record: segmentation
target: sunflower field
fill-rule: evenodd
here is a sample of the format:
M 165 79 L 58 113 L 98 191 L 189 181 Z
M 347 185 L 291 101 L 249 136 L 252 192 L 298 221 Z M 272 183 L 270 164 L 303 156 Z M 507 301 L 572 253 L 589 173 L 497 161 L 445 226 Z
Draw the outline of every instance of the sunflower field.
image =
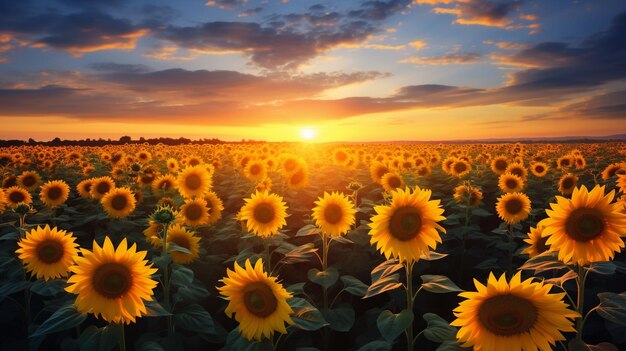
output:
M 626 350 L 626 267 L 624 250 L 626 233 L 626 143 L 538 144 L 356 144 L 238 143 L 232 144 L 175 146 L 135 144 L 83 147 L 20 146 L 0 148 L 0 350 L 300 350 L 479 350 L 483 351 L 588 350 Z

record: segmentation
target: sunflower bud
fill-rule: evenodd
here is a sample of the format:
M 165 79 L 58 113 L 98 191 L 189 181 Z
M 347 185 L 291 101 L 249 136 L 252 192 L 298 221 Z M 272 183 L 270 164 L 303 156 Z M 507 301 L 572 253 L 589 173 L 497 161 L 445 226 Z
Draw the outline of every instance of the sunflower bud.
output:
M 172 222 L 176 219 L 176 216 L 173 209 L 169 206 L 159 206 L 151 216 L 151 218 L 154 222 L 162 224 L 168 224 Z
M 23 202 L 21 202 L 16 205 L 15 206 L 13 209 L 14 212 L 21 215 L 25 215 L 31 212 L 32 208 L 30 205 Z
M 348 186 L 348 189 L 355 191 L 360 189 L 364 186 L 361 183 L 357 182 L 350 182 Z

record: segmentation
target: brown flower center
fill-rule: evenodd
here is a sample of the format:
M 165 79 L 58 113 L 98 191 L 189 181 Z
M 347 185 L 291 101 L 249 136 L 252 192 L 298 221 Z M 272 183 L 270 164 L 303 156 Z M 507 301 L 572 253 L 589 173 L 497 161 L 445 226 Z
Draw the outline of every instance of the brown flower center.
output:
M 109 183 L 107 182 L 101 182 L 97 184 L 96 191 L 100 194 L 105 194 L 110 191 L 111 187 Z
M 603 234 L 606 227 L 605 220 L 602 212 L 594 208 L 579 208 L 574 210 L 567 219 L 565 225 L 567 234 L 576 241 L 585 242 L 592 240 Z
M 190 220 L 192 221 L 200 219 L 202 217 L 203 209 L 201 205 L 196 203 L 189 203 L 185 208 L 185 217 Z
M 255 175 L 257 175 L 261 173 L 261 167 L 257 164 L 255 164 L 251 166 L 249 172 L 250 170 L 250 174 Z
M 495 168 L 502 171 L 506 169 L 508 165 L 506 161 L 504 160 L 497 160 L 494 165 L 495 165 Z
M 115 210 L 120 211 L 125 209 L 128 204 L 128 200 L 125 194 L 119 194 L 114 196 L 111 202 L 111 207 Z
M 515 189 L 518 187 L 518 183 L 516 179 L 512 178 L 507 178 L 505 182 L 506 187 L 510 189 Z
M 190 246 L 191 246 L 189 241 L 188 238 L 182 235 L 177 235 L 179 236 L 168 236 L 168 240 L 171 242 L 172 242 L 177 245 L 187 249 L 190 250 Z
M 286 160 L 283 166 L 286 171 L 289 172 L 293 171 L 297 166 L 297 164 L 295 160 L 289 159 L 287 160 Z
M 26 196 L 20 191 L 13 191 L 9 194 L 9 198 L 12 203 L 18 203 L 23 202 L 26 198 Z
M 24 186 L 29 187 L 33 186 L 36 182 L 36 178 L 32 175 L 29 174 L 22 178 L 22 182 Z
M 53 187 L 48 188 L 47 193 L 47 197 L 51 200 L 56 200 L 62 197 L 62 190 L 59 186 L 55 186 Z
M 195 174 L 190 174 L 185 178 L 185 182 L 184 182 L 186 187 L 192 190 L 194 190 L 198 189 L 202 185 L 202 181 L 199 175 Z
M 574 181 L 572 177 L 566 177 L 568 178 L 564 178 L 562 182 L 562 188 L 567 189 L 569 189 L 573 187 L 574 185 Z
M 338 151 L 336 155 L 336 159 L 339 161 L 345 161 L 347 158 L 347 154 L 341 151 Z
M 133 278 L 128 267 L 118 263 L 106 263 L 97 268 L 92 277 L 92 282 L 94 290 L 99 294 L 109 299 L 115 299 L 121 297 L 131 289 L 133 281 Z
M 388 181 L 388 185 L 393 189 L 399 188 L 402 184 L 402 182 L 400 178 L 396 176 L 392 176 L 394 177 L 389 177 Z
M 392 236 L 401 241 L 407 241 L 416 237 L 419 233 L 422 227 L 422 218 L 419 209 L 411 206 L 404 206 L 396 209 L 391 217 L 389 224 L 389 230 Z
M 275 217 L 275 213 L 274 209 L 271 204 L 265 203 L 259 203 L 254 209 L 253 213 L 254 219 L 258 222 L 265 224 L 269 223 L 273 221 Z
M 293 184 L 298 184 L 303 180 L 305 176 L 304 172 L 300 170 L 301 171 L 296 172 L 290 179 L 290 183 Z
M 505 295 L 499 295 L 491 297 L 482 302 L 478 311 L 478 318 L 481 324 L 489 331 L 499 336 L 509 336 L 521 334 L 530 331 L 536 323 L 538 316 L 538 312 L 534 304 L 526 299 L 509 294 Z
M 512 198 L 505 202 L 505 208 L 507 212 L 508 213 L 513 215 L 517 214 L 521 212 L 523 208 L 523 204 L 521 200 L 516 198 Z
M 545 168 L 543 166 L 539 165 L 535 167 L 535 171 L 538 173 L 540 173 L 540 174 L 544 172 Z
M 343 217 L 343 213 L 342 208 L 338 205 L 333 203 L 327 205 L 324 210 L 324 220 L 330 224 L 336 224 L 340 222 Z
M 115 299 L 121 297 L 131 289 L 132 285 L 132 276 L 128 267 L 118 263 L 105 263 L 96 269 L 92 277 L 92 282 L 94 290 L 101 295 L 110 299 Z
M 278 303 L 271 288 L 267 284 L 260 282 L 252 282 L 244 287 L 244 303 L 249 312 L 260 318 L 265 318 L 271 315 L 277 308 Z
M 462 173 L 466 171 L 467 169 L 467 165 L 463 162 L 456 162 L 453 167 L 456 173 Z
M 523 169 L 519 167 L 515 167 L 511 169 L 510 172 L 511 173 L 520 177 L 523 177 L 524 173 Z
M 387 167 L 379 167 L 377 170 L 377 175 L 380 179 L 381 178 L 389 171 Z
M 64 253 L 64 248 L 62 244 L 57 240 L 45 240 L 38 244 L 36 248 L 37 257 L 41 261 L 47 264 L 57 263 L 63 257 Z

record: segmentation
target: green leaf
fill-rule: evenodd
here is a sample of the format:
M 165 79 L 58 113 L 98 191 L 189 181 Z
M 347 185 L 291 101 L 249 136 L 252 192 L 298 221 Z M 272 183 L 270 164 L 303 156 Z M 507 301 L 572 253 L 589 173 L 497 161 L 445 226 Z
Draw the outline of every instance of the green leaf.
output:
M 187 254 L 192 254 L 190 250 L 181 246 L 178 245 L 172 242 L 169 242 L 168 245 L 168 252 L 175 251 Z
M 57 279 L 51 280 L 46 282 L 46 281 L 42 279 L 38 279 L 38 280 L 34 282 L 30 288 L 32 292 L 42 296 L 54 296 L 64 291 L 66 285 L 66 281 L 62 279 Z
M 431 261 L 433 261 L 441 259 L 449 255 L 447 254 L 438 253 L 434 251 L 429 251 L 427 255 L 425 254 L 420 255 L 420 258 L 424 260 Z
M 470 349 L 461 347 L 457 341 L 455 340 L 447 340 L 443 342 L 437 347 L 436 351 L 455 351 L 472 350 Z
M 459 292 L 464 291 L 459 287 L 446 276 L 438 275 L 422 275 L 421 278 L 423 282 L 422 284 L 422 288 L 427 291 L 434 293 L 440 293 Z
M 297 237 L 313 235 L 322 233 L 321 232 L 321 230 L 317 227 L 313 225 L 309 224 L 300 228 L 295 235 Z
M 307 243 L 296 247 L 290 251 L 286 253 L 284 257 L 282 258 L 282 262 L 286 264 L 291 264 L 303 262 L 308 262 L 310 259 L 313 253 L 317 251 L 317 248 L 314 247 L 313 243 Z
M 262 341 L 258 342 L 250 341 L 244 338 L 240 333 L 239 326 L 230 332 L 227 337 L 225 346 L 219 350 L 222 351 L 229 351 L 233 350 L 242 351 L 270 351 L 273 349 L 271 345 L 267 339 L 263 339 Z
M 28 281 L 9 281 L 0 286 L 0 298 L 2 298 L 21 291 L 28 288 L 32 282 Z
M 539 255 L 529 259 L 520 267 L 520 270 L 533 270 L 537 273 L 545 271 L 565 269 L 569 267 L 562 262 L 557 259 L 557 253 L 552 251 L 547 251 Z
M 414 317 L 412 311 L 404 309 L 399 314 L 395 314 L 388 310 L 382 311 L 377 319 L 377 326 L 381 334 L 388 342 L 392 342 L 411 325 Z
M 304 287 L 306 283 L 304 282 L 300 283 L 293 284 L 287 287 L 286 290 L 294 295 L 303 295 L 304 293 Z
M 78 339 L 81 351 L 108 351 L 119 345 L 119 336 L 122 331 L 120 324 L 109 324 L 105 327 L 99 328 L 92 326 L 87 327 L 81 334 Z
M 152 261 L 156 267 L 160 269 L 160 270 L 164 270 L 171 262 L 171 256 L 169 253 L 168 255 L 162 256 L 157 256 L 152 259 Z
M 404 266 L 395 259 L 391 259 L 383 262 L 373 269 L 371 273 L 372 282 L 363 298 L 367 298 L 398 288 L 403 285 L 399 281 L 399 274 L 393 274 Z
M 196 304 L 191 304 L 177 311 L 174 316 L 176 327 L 189 331 L 214 335 L 216 331 L 213 319 L 209 313 L 200 305 Z
M 294 311 L 292 318 L 294 322 L 294 326 L 300 329 L 311 331 L 319 330 L 321 328 L 329 324 L 324 318 L 321 312 L 313 306 L 306 300 L 298 297 L 293 297 L 287 301 Z
M 30 337 L 36 337 L 72 328 L 82 323 L 87 318 L 87 314 L 83 314 L 78 311 L 73 304 L 62 306 L 57 310 L 45 321 L 44 321 Z
M 473 216 L 474 215 L 480 217 L 488 217 L 493 215 L 493 213 L 489 212 L 482 208 L 475 208 L 471 210 Z
M 367 293 L 368 287 L 367 285 L 355 277 L 348 275 L 344 275 L 340 277 L 340 278 L 344 285 L 344 290 L 349 293 L 355 296 L 362 297 Z
M 191 302 L 198 302 L 203 299 L 207 298 L 210 294 L 208 290 L 203 286 L 196 283 L 193 283 L 189 285 L 182 285 L 178 287 L 178 289 L 174 295 L 174 302 L 177 303 L 182 301 Z
M 177 286 L 184 286 L 192 284 L 194 276 L 194 274 L 192 270 L 184 266 L 180 265 L 172 265 L 172 272 L 170 280 L 171 283 Z
M 315 283 L 327 289 L 336 283 L 338 279 L 339 274 L 336 268 L 332 267 L 328 267 L 325 271 L 321 271 L 315 268 L 310 269 L 307 274 L 308 278 L 311 282 Z
M 333 330 L 341 332 L 346 332 L 350 330 L 354 324 L 355 320 L 355 312 L 353 308 L 347 307 L 339 307 L 334 309 L 322 309 L 321 311 L 324 317 L 329 324 L 329 327 Z
M 589 269 L 588 267 L 589 272 L 592 272 L 603 275 L 611 275 L 615 273 L 617 268 L 617 267 L 613 262 L 607 261 L 605 262 L 595 262 L 590 264 Z
M 358 351 L 389 351 L 392 349 L 392 345 L 385 341 L 377 340 L 368 343 L 359 348 Z
M 146 301 L 145 304 L 147 312 L 145 315 L 148 317 L 156 317 L 169 316 L 173 315 L 169 312 L 161 305 L 155 300 L 151 301 Z
M 445 320 L 439 316 L 435 314 L 431 313 L 426 313 L 422 316 L 427 323 L 427 327 L 423 331 L 425 337 L 429 340 L 434 342 L 441 343 L 445 341 L 456 341 L 456 336 L 457 330 L 453 327 Z
M 597 313 L 604 318 L 617 324 L 621 325 L 626 326 L 626 292 L 618 294 L 607 292 L 597 294 L 601 304 L 598 305 Z

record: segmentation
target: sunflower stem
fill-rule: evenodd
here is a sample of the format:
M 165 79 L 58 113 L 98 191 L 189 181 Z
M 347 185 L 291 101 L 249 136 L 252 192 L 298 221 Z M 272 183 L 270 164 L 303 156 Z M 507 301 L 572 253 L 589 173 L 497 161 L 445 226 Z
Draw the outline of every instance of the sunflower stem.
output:
M 165 307 L 171 310 L 170 301 L 170 279 L 169 275 L 170 263 L 168 262 L 165 266 L 163 270 L 163 285 L 164 303 Z M 162 242 L 162 253 L 163 257 L 168 256 L 167 247 L 167 232 L 169 223 L 165 223 L 163 227 Z M 168 336 L 172 336 L 174 333 L 174 329 L 172 315 L 166 317 L 167 319 Z
M 120 323 L 120 327 L 119 342 L 120 351 L 126 351 L 125 332 L 124 323 Z
M 327 236 L 325 233 L 321 233 L 322 241 L 322 271 L 326 272 L 328 265 L 328 252 L 329 244 Z M 329 347 L 329 329 L 324 327 L 323 334 L 323 342 L 324 348 L 326 351 Z M 328 296 L 328 291 L 326 286 L 323 286 L 323 309 L 327 310 L 329 305 Z
M 270 272 L 272 271 L 271 266 L 271 258 L 270 253 L 268 240 L 267 238 L 263 238 L 264 251 L 265 261 L 265 268 L 266 272 Z
M 407 310 L 413 313 L 413 291 L 412 274 L 414 262 L 405 261 L 406 283 L 406 306 Z M 407 339 L 407 351 L 413 351 L 413 320 L 405 331 Z
M 585 321 L 584 314 L 584 302 L 585 284 L 587 275 L 587 271 L 583 265 L 577 265 L 578 270 L 577 281 L 578 292 L 577 299 L 577 304 L 576 308 L 580 316 L 576 321 L 576 340 L 583 342 L 582 335 Z

